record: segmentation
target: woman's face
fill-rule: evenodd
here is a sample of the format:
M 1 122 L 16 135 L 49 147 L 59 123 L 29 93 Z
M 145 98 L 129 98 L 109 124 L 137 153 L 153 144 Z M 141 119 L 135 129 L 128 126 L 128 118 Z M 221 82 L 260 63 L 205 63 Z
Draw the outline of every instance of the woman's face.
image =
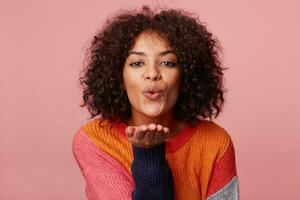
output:
M 157 34 L 152 32 L 143 32 L 136 38 L 134 46 L 129 51 L 123 70 L 124 87 L 127 93 L 131 106 L 132 114 L 141 114 L 145 116 L 153 118 L 161 116 L 167 112 L 171 111 L 177 100 L 180 86 L 180 70 L 177 62 L 177 58 L 172 49 L 168 44 L 166 40 L 161 37 Z

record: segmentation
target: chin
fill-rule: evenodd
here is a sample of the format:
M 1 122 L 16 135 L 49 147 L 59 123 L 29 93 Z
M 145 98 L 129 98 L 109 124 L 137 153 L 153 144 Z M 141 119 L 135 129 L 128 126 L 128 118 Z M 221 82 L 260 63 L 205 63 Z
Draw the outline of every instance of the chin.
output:
M 156 112 L 142 111 L 142 113 L 146 116 L 150 118 L 155 118 L 160 117 L 165 113 L 162 111 Z

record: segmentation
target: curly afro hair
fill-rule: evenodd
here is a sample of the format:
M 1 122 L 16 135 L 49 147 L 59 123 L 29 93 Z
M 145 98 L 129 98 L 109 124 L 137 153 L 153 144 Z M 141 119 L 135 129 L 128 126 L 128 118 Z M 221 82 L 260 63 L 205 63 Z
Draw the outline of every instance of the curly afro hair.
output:
M 127 57 L 127 53 L 134 44 L 134 39 L 144 31 L 149 30 L 157 33 L 168 41 L 176 54 L 181 73 L 181 82 L 179 94 L 177 101 L 173 109 L 174 118 L 179 121 L 192 122 L 207 118 L 211 119 L 217 117 L 221 111 L 224 101 L 223 70 L 228 69 L 222 67 L 219 54 L 221 48 L 217 39 L 207 30 L 206 25 L 202 22 L 192 13 L 179 9 L 166 9 L 156 13 L 150 9 L 148 5 L 144 5 L 140 11 L 133 10 L 129 11 L 123 10 L 117 13 L 105 23 L 102 29 L 93 37 L 90 47 L 87 51 L 87 64 L 82 71 L 84 75 L 79 78 L 83 91 L 83 103 L 81 107 L 86 106 L 92 118 L 98 115 L 103 119 L 108 119 L 112 121 L 122 120 L 127 121 L 131 116 L 131 106 L 126 93 L 122 87 L 123 81 L 122 73 L 124 64 Z

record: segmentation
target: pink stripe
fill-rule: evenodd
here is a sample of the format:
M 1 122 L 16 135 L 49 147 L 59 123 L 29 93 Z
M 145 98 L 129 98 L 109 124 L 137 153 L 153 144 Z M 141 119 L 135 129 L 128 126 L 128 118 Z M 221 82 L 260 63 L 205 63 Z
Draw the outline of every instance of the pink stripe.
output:
M 132 180 L 132 176 L 130 174 L 127 170 L 121 163 L 114 159 L 106 153 L 102 151 L 88 138 L 87 134 L 85 134 L 84 130 L 80 129 L 79 134 L 80 139 L 84 141 L 84 144 L 89 145 L 90 149 L 91 149 L 91 153 L 95 153 L 96 152 L 98 156 L 102 158 L 101 161 L 101 165 L 102 163 L 103 167 L 106 167 L 114 171 L 120 172 L 122 174 L 129 180 Z
M 74 137 L 72 147 L 74 156 L 78 164 L 85 179 L 86 183 L 86 193 L 89 200 L 104 199 L 131 199 L 131 195 L 134 185 L 132 177 L 129 173 L 124 166 L 104 152 L 99 149 L 88 137 L 85 133 L 83 129 L 80 129 Z

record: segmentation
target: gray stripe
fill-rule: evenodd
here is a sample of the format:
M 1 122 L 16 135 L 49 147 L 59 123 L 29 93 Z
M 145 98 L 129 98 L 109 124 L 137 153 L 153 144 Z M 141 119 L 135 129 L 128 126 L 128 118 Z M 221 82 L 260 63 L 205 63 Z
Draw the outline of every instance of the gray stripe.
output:
M 208 200 L 238 200 L 240 199 L 239 190 L 239 185 L 237 176 L 235 176 L 230 182 L 221 189 L 219 190 L 215 193 L 211 195 L 206 199 Z

